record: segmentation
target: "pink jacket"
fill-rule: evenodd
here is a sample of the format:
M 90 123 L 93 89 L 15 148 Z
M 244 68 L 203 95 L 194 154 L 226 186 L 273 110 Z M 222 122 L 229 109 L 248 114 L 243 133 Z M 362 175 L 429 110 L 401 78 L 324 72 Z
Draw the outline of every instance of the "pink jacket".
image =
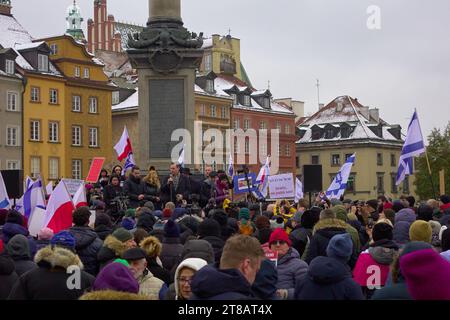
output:
M 360 254 L 355 267 L 353 271 L 353 277 L 354 281 L 363 287 L 367 287 L 369 284 L 375 286 L 384 286 L 387 280 L 389 273 L 390 269 L 390 265 L 381 264 L 375 261 L 375 260 L 371 255 L 368 250 L 366 250 Z M 376 275 L 377 269 L 372 267 L 373 269 L 368 268 L 372 266 L 378 267 L 380 271 L 378 279 Z

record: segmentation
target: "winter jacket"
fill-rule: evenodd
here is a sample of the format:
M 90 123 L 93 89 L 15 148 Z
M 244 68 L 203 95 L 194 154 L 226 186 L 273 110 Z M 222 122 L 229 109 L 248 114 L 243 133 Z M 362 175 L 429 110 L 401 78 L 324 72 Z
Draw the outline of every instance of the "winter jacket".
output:
M 219 180 L 216 183 L 216 197 L 215 197 L 217 206 L 221 206 L 222 205 L 224 200 L 229 197 L 229 191 L 228 186 L 223 187 Z
M 76 245 L 75 249 L 77 253 L 84 265 L 85 271 L 95 276 L 99 270 L 99 264 L 97 258 L 99 252 L 103 245 L 102 240 L 98 237 L 97 233 L 88 227 L 73 227 L 68 230 L 76 239 Z
M 239 270 L 235 269 L 228 269 L 224 270 L 218 269 L 218 264 L 214 265 L 209 265 L 204 267 L 195 274 L 191 284 L 192 295 L 191 300 L 254 300 L 256 299 L 251 289 L 251 286 Z
M 183 246 L 181 243 L 179 238 L 164 238 L 162 242 L 162 248 L 160 258 L 165 269 L 170 271 L 180 263 L 182 258 Z
M 288 299 L 292 300 L 294 296 L 294 292 L 297 281 L 303 277 L 306 273 L 308 269 L 307 263 L 300 259 L 299 253 L 294 248 L 290 248 L 285 255 L 278 259 L 277 268 L 278 276 L 277 289 L 288 289 Z
M 294 228 L 289 235 L 289 239 L 290 239 L 292 243 L 292 247 L 296 249 L 300 255 L 301 256 L 302 256 L 305 250 L 307 244 L 310 240 L 312 236 L 312 229 L 307 229 L 299 225 Z
M 146 201 L 144 200 L 138 200 L 138 196 L 142 194 L 144 194 L 144 184 L 142 180 L 141 179 L 137 180 L 134 176 L 130 175 L 128 179 L 125 181 L 124 186 L 124 193 L 128 196 L 129 202 L 129 207 L 131 208 L 135 208 L 139 207 L 140 203 Z
M 45 247 L 49 245 L 50 245 L 50 240 L 37 240 L 35 241 L 36 245 L 36 252 Z
M 210 199 L 215 197 L 215 195 L 217 192 L 216 187 L 217 189 L 217 185 L 209 179 L 205 179 L 202 183 L 201 185 L 200 198 L 200 203 L 199 203 L 201 207 L 205 207 Z
M 349 266 L 334 258 L 319 256 L 312 260 L 307 275 L 300 280 L 297 284 L 294 295 L 296 300 L 363 300 L 364 298 L 361 287 L 352 280 L 351 273 Z
M 149 300 L 159 300 L 159 293 L 164 283 L 163 281 L 157 278 L 147 269 L 146 268 L 143 275 L 138 278 L 137 280 L 139 283 L 139 294 L 146 296 Z
M 318 222 L 315 226 L 313 230 L 313 235 L 311 240 L 306 250 L 305 259 L 304 257 L 305 262 L 310 263 L 315 257 L 320 256 L 326 256 L 326 249 L 331 238 L 336 235 L 345 233 L 348 226 L 348 224 L 338 219 L 323 219 Z M 352 267 L 355 265 L 358 256 L 355 250 L 355 245 L 354 243 L 353 253 L 351 257 L 349 262 L 349 266 Z
M 93 276 L 81 270 L 80 289 L 75 289 L 69 288 L 66 283 L 70 283 L 69 277 L 74 276 L 66 270 L 71 266 L 77 266 L 82 269 L 82 263 L 78 256 L 68 250 L 61 247 L 54 247 L 48 246 L 37 253 L 35 257 L 35 261 L 38 266 L 38 268 L 32 270 L 23 275 L 15 284 L 7 300 L 77 300 L 86 290 L 91 287 L 95 279 Z
M 405 208 L 396 213 L 395 218 L 395 222 L 393 232 L 393 240 L 401 245 L 405 244 L 410 241 L 409 236 L 409 229 L 411 225 L 416 219 L 416 215 L 413 210 L 409 208 Z
M 276 268 L 273 262 L 267 259 L 266 259 L 261 262 L 261 266 L 259 271 L 256 276 L 255 281 L 251 288 L 254 296 L 262 300 L 274 300 L 278 299 L 276 295 L 278 279 L 278 273 Z
M 169 176 L 165 178 L 162 184 L 161 191 L 161 197 L 164 203 L 170 202 L 176 203 L 176 195 L 179 194 L 183 195 L 183 199 L 188 200 L 190 193 L 191 195 L 190 179 L 186 175 L 180 174 L 178 185 L 176 190 L 174 184 L 168 184 Z M 172 194 L 172 199 L 171 197 Z
M 143 183 L 144 185 L 144 191 L 145 201 L 150 201 L 155 205 L 155 209 L 161 209 L 161 198 L 158 202 L 156 198 L 160 198 L 160 190 L 157 186 L 144 181 Z
M 24 236 L 28 238 L 31 257 L 33 258 L 37 251 L 36 243 L 34 239 L 29 235 L 29 231 L 24 227 L 20 225 L 13 223 L 6 223 L 3 225 L 2 232 L 2 239 L 5 245 L 8 243 L 11 238 L 18 234 L 24 235 Z
M 147 269 L 157 278 L 161 280 L 166 284 L 168 285 L 172 283 L 173 283 L 174 279 L 172 278 L 171 277 L 170 271 L 167 270 L 158 264 L 155 258 L 147 258 Z
M 367 287 L 368 281 L 373 274 L 373 272 L 368 272 L 370 266 L 375 266 L 379 267 L 381 274 L 380 283 L 374 283 L 374 285 L 381 286 L 385 286 L 390 270 L 390 266 L 394 259 L 399 249 L 398 245 L 394 241 L 383 239 L 370 245 L 369 249 L 361 253 L 358 259 L 355 267 L 353 271 L 353 278 L 361 287 Z
M 97 255 L 97 259 L 99 264 L 99 268 L 101 269 L 108 264 L 114 260 L 121 257 L 123 253 L 127 250 L 126 244 L 121 242 L 116 238 L 110 234 L 105 240 L 102 246 Z
M 107 236 L 111 235 L 114 230 L 112 228 L 105 225 L 98 225 L 94 230 L 100 240 L 104 241 L 105 240 Z
M 207 237 L 199 238 L 206 241 L 211 244 L 212 248 L 213 248 L 214 254 L 215 262 L 220 262 L 220 261 L 222 254 L 223 248 L 225 244 L 225 243 L 222 238 L 221 238 L 217 236 L 205 236 Z
M 374 300 L 412 300 L 412 298 L 408 291 L 406 280 L 400 275 L 396 283 L 386 284 L 386 286 L 380 289 L 375 291 L 371 299 Z
M 111 203 L 113 199 L 119 196 L 124 193 L 124 190 L 120 185 L 116 186 L 111 185 L 107 185 L 103 190 L 103 200 L 105 203 L 106 209 L 113 209 L 115 210 L 117 208 L 111 207 Z
M 183 248 L 182 257 L 183 260 L 189 258 L 200 258 L 204 260 L 209 264 L 220 261 L 215 261 L 214 251 L 212 245 L 208 241 L 196 239 L 194 240 L 187 241 Z
M 140 294 L 136 294 L 125 292 L 109 290 L 103 290 L 99 291 L 95 291 L 87 293 L 81 296 L 79 300 L 92 301 L 99 301 L 103 300 L 110 301 L 136 301 L 149 300 L 146 296 Z
M 19 276 L 15 273 L 15 267 L 14 262 L 11 258 L 0 254 L 0 300 L 6 300 Z
M 19 277 L 23 274 L 32 269 L 37 268 L 37 265 L 31 260 L 31 256 L 29 248 L 29 244 L 28 240 L 25 236 L 21 235 L 16 235 L 9 241 L 6 247 L 6 250 L 9 256 L 13 259 L 15 266 L 15 271 Z

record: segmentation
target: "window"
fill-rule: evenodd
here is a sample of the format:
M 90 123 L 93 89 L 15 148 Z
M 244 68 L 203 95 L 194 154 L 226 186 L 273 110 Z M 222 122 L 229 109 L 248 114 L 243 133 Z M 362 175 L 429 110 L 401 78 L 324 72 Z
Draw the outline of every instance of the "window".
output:
M 211 105 L 210 108 L 210 116 L 212 117 L 216 117 L 216 107 L 215 105 Z
M 207 80 L 206 81 L 206 91 L 212 93 L 210 92 L 214 92 L 214 81 L 209 79 Z
M 233 125 L 234 129 L 239 129 L 240 127 L 240 120 L 239 118 L 235 118 L 233 122 Z
M 250 152 L 250 143 L 249 139 L 245 139 L 245 154 L 249 154 Z
M 31 90 L 31 101 L 34 102 L 40 102 L 40 88 L 38 87 L 32 87 Z
M 94 114 L 98 113 L 98 99 L 95 97 L 90 97 L 89 100 L 89 113 L 94 113 Z
M 350 128 L 346 126 L 342 127 L 341 128 L 341 138 L 349 138 L 350 134 Z
M 118 91 L 114 91 L 112 94 L 112 104 L 115 105 L 119 103 L 120 103 L 120 92 Z
M 281 131 L 281 124 L 278 120 L 276 123 L 276 129 L 280 131 Z
M 31 163 L 30 164 L 31 174 L 32 178 L 37 178 L 41 171 L 41 161 L 40 157 L 31 157 L 30 160 Z
M 18 111 L 18 94 L 14 92 L 8 92 L 7 95 L 7 111 Z
M 207 54 L 206 56 L 205 54 L 205 62 L 204 60 L 205 71 L 211 71 L 212 69 L 212 56 L 211 54 Z
M 89 128 L 89 146 L 92 147 L 98 147 L 98 128 Z
M 300 168 L 300 158 L 298 157 L 296 157 L 296 168 Z
M 250 106 L 250 96 L 248 95 L 244 95 L 244 106 Z
M 40 141 L 40 121 L 36 120 L 32 120 L 31 122 L 30 120 L 30 140 L 33 141 Z
M 262 144 L 260 147 L 260 155 L 266 157 L 268 152 L 267 151 L 267 144 Z
M 12 60 L 10 60 L 6 59 L 5 66 L 6 67 L 5 70 L 7 74 L 15 74 L 15 62 Z
M 72 126 L 72 145 L 75 146 L 81 146 L 82 141 L 81 138 L 81 127 L 79 126 Z
M 379 194 L 383 194 L 385 193 L 384 186 L 384 174 L 378 173 L 377 176 L 377 191 Z
M 52 180 L 57 180 L 59 177 L 59 159 L 57 158 L 49 158 L 49 179 Z
M 260 129 L 267 129 L 267 125 L 265 121 L 260 121 Z
M 349 192 L 355 192 L 356 188 L 355 190 L 355 176 L 354 174 L 350 174 L 350 175 L 347 182 L 347 186 L 346 190 Z
M 55 55 L 58 54 L 58 48 L 57 44 L 51 44 L 50 47 L 50 53 L 51 55 Z
M 206 106 L 205 104 L 201 104 L 200 109 L 200 114 L 201 116 L 205 116 L 206 114 Z
M 334 154 L 332 155 L 331 164 L 332 166 L 336 166 L 340 165 L 340 155 L 338 154 Z
M 19 127 L 15 126 L 7 126 L 6 145 L 9 146 L 19 146 Z
M 235 105 L 239 104 L 238 103 L 237 98 L 237 94 L 233 93 L 232 92 L 231 96 L 233 99 L 234 106 Z
M 72 160 L 72 178 L 75 179 L 81 179 L 82 173 L 82 160 Z
M 290 128 L 291 128 L 289 124 L 286 124 L 285 127 L 285 134 L 290 134 Z
M 290 146 L 288 143 L 285 147 L 285 156 L 290 156 L 291 154 L 290 150 Z
M 277 152 L 277 156 L 281 156 L 281 146 L 282 145 L 278 144 Z
M 396 161 L 396 157 L 395 154 L 391 154 L 390 156 L 391 160 L 391 165 L 392 167 L 396 167 L 397 165 Z
M 250 120 L 248 119 L 244 119 L 244 130 L 246 130 L 250 129 Z
M 49 142 L 53 142 L 54 143 L 59 142 L 59 123 L 57 122 L 49 122 Z
M 405 177 L 403 181 L 403 193 L 405 194 L 409 194 L 410 192 L 409 176 L 405 176 Z
M 325 133 L 325 137 L 326 139 L 330 139 L 334 138 L 335 134 L 335 132 L 333 128 L 328 128 Z
M 75 73 L 74 71 L 75 77 L 79 78 L 81 73 L 81 68 L 78 66 L 75 67 Z
M 81 97 L 79 96 L 72 96 L 72 111 L 75 112 L 81 112 Z
M 381 153 L 377 153 L 377 164 L 378 166 L 382 166 L 383 164 L 383 154 Z
M 312 129 L 312 140 L 317 140 L 322 138 L 322 130 L 318 129 Z
M 264 98 L 263 103 L 263 107 L 267 109 L 271 108 L 270 107 L 270 99 L 268 98 Z
M 44 72 L 48 72 L 49 66 L 48 57 L 47 55 L 39 54 L 38 55 L 38 70 Z
M 397 178 L 395 173 L 392 173 L 391 176 L 391 193 L 398 193 L 398 186 L 396 184 Z
M 235 140 L 234 143 L 234 152 L 235 154 L 240 153 L 240 148 L 239 143 L 237 139 L 233 139 Z
M 90 77 L 90 69 L 88 68 L 84 68 L 84 78 L 89 79 Z
M 311 158 L 311 163 L 312 165 L 316 165 L 320 164 L 320 159 L 318 155 L 312 155 Z
M 227 117 L 227 111 L 226 107 L 222 106 L 221 109 L 221 113 L 222 119 L 226 119 Z
M 20 162 L 17 160 L 7 160 L 6 163 L 7 170 L 19 170 L 20 168 Z
M 49 103 L 52 104 L 58 104 L 58 90 L 54 89 L 50 89 L 50 98 Z
M 345 161 L 346 161 L 354 154 L 345 154 Z

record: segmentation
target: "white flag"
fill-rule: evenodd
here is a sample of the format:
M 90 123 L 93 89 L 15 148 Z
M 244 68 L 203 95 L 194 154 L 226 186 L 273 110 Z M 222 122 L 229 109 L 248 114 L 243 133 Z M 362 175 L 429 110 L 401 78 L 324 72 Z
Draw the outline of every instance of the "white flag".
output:
M 296 179 L 295 197 L 295 203 L 298 203 L 300 199 L 302 199 L 304 197 L 303 186 L 302 182 L 297 178 Z
M 10 204 L 9 198 L 5 184 L 2 176 L 0 172 L 0 209 L 10 209 L 11 205 Z

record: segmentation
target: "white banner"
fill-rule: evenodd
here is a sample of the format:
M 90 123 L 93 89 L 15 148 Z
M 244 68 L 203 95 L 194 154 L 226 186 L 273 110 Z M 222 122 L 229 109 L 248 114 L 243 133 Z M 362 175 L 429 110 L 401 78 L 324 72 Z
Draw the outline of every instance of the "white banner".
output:
M 294 198 L 295 194 L 294 185 L 294 177 L 292 173 L 285 174 L 277 175 L 273 176 L 269 176 L 269 191 L 271 199 L 281 199 Z
M 67 190 L 72 197 L 75 195 L 78 190 L 80 186 L 80 185 L 84 185 L 84 180 L 70 179 L 69 179 L 64 178 L 60 181 L 64 183 L 67 189 Z

